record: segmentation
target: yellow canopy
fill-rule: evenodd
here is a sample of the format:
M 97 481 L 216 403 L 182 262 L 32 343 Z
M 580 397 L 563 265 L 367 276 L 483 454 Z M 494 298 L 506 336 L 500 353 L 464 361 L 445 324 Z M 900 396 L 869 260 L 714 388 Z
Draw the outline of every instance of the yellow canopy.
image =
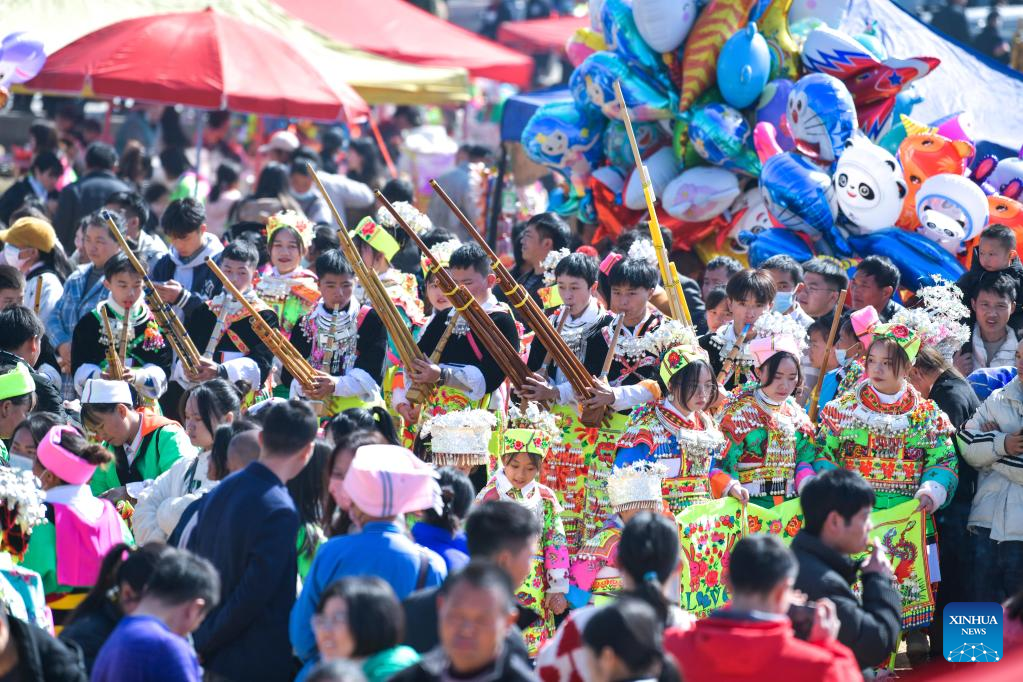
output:
M 224 13 L 263 27 L 288 39 L 329 79 L 336 78 L 351 85 L 369 104 L 438 104 L 463 102 L 469 99 L 469 79 L 466 69 L 417 66 L 372 55 L 334 41 L 289 14 L 270 0 L 5 0 L 1 19 L 8 32 L 26 31 L 44 43 L 48 55 L 82 36 L 112 23 L 132 18 L 167 12 L 196 11 L 212 7 Z

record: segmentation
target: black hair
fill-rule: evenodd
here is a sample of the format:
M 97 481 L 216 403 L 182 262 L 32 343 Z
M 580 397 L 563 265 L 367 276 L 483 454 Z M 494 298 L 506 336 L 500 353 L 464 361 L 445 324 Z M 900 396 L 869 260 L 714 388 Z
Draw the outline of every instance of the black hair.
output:
M 626 254 L 634 243 L 641 240 L 652 244 L 652 239 L 649 221 L 645 219 L 638 222 L 634 228 L 625 231 L 620 234 L 615 243 L 615 250 Z M 673 242 L 673 236 L 671 230 L 662 226 L 660 232 L 665 248 L 666 252 L 671 253 Z
M 113 460 L 113 453 L 102 446 L 91 442 L 84 437 L 77 429 L 60 432 L 58 444 L 62 447 L 91 465 L 100 466 Z M 0 372 L 4 371 L 0 367 Z M 87 406 L 83 405 L 83 410 Z
M 316 614 L 322 614 L 328 601 L 333 598 L 340 598 L 345 602 L 348 628 L 355 645 L 351 658 L 364 658 L 392 648 L 403 642 L 405 625 L 404 611 L 391 586 L 379 576 L 368 575 L 344 577 L 330 584 L 321 594 L 316 610 Z
M 26 393 L 18 396 L 13 396 L 0 399 L 0 403 L 9 402 L 14 405 L 19 406 L 27 404 L 31 405 L 34 394 L 34 389 Z M 18 365 L 5 362 L 0 365 L 0 375 L 5 375 L 17 369 Z
M 475 492 L 471 481 L 466 474 L 452 467 L 443 467 L 438 470 L 438 483 L 441 489 L 443 502 L 442 512 L 438 514 L 432 509 L 424 510 L 422 519 L 424 523 L 441 528 L 454 535 L 458 531 L 475 497 Z
M 286 165 L 276 162 L 270 162 L 264 166 L 258 177 L 256 186 L 252 198 L 271 198 L 276 199 L 287 193 L 289 188 L 289 173 Z
M 36 154 L 32 161 L 31 170 L 58 177 L 64 173 L 64 168 L 59 156 L 54 151 L 46 150 Z
M 196 406 L 202 423 L 212 436 L 214 432 L 213 420 L 220 422 L 224 420 L 228 414 L 234 414 L 235 419 L 240 416 L 241 404 L 241 396 L 237 387 L 227 380 L 219 377 L 202 383 L 188 391 L 186 399 L 194 397 L 196 401 Z
M 726 285 L 726 292 L 729 298 L 734 301 L 743 302 L 751 297 L 760 305 L 770 304 L 775 298 L 777 290 L 772 278 L 764 269 L 743 269 L 731 276 Z
M 1013 230 L 1008 226 L 1001 224 L 993 224 L 980 233 L 980 239 L 998 241 L 1003 248 L 1007 251 L 1011 251 L 1015 249 L 1017 245 L 1017 239 Z
M 328 426 L 333 442 L 337 444 L 350 433 L 361 430 L 372 430 L 377 432 L 390 444 L 399 444 L 397 434 L 393 419 L 385 408 L 377 406 L 370 408 L 353 407 L 344 410 L 332 418 Z
M 326 488 L 324 473 L 325 464 L 332 450 L 331 446 L 325 441 L 318 439 L 315 442 L 312 455 L 299 474 L 287 482 L 286 486 L 298 512 L 300 523 L 305 530 L 303 545 L 298 548 L 299 556 L 307 558 L 311 561 L 319 544 L 321 523 L 323 518 L 323 498 Z
M 335 229 L 329 225 L 321 224 L 316 226 L 311 240 L 310 249 L 314 250 L 318 253 L 322 253 L 331 250 L 335 250 L 340 248 L 340 240 Z
M 840 337 L 844 336 L 847 337 L 857 337 L 852 321 L 852 312 L 856 311 L 844 312 L 841 317 L 837 336 Z
M 116 242 L 116 238 L 113 234 L 107 221 L 108 216 L 112 220 L 117 229 L 125 238 L 131 247 L 135 248 L 133 241 L 127 237 L 124 225 L 124 216 L 119 210 L 110 210 L 101 208 L 91 213 L 82 219 L 81 227 L 83 232 L 91 227 L 99 227 L 105 229 L 111 240 Z
M 438 244 L 458 239 L 453 233 L 443 228 L 438 227 L 434 227 L 422 235 L 421 239 L 428 248 L 432 248 Z
M 85 403 L 81 404 L 80 412 L 81 422 L 86 428 L 100 421 L 103 416 L 111 414 L 117 410 L 117 406 L 121 404 L 126 405 L 130 410 L 135 408 L 134 403 Z M 135 393 L 133 391 L 132 396 L 134 400 Z
M 646 602 L 655 610 L 662 625 L 666 625 L 669 619 L 670 605 L 663 593 L 663 587 L 669 580 L 679 563 L 679 543 L 677 527 L 663 515 L 642 511 L 629 520 L 622 532 L 618 547 L 618 564 L 631 578 L 634 585 L 632 595 Z
M 468 158 L 470 162 L 487 162 L 491 157 L 492 153 L 489 147 L 481 145 L 468 145 L 466 152 Z
M 45 333 L 45 327 L 33 310 L 21 305 L 15 305 L 0 311 L 0 330 L 4 330 L 0 337 L 0 350 L 7 351 L 13 351 L 32 339 L 41 338 Z
M 475 559 L 490 559 L 503 550 L 518 552 L 533 538 L 539 537 L 542 530 L 538 521 L 532 513 L 520 505 L 513 502 L 497 500 L 484 502 L 474 506 L 465 521 L 465 529 L 469 554 Z
M 803 281 L 803 269 L 797 261 L 789 255 L 785 254 L 777 254 L 768 258 L 759 265 L 759 269 L 767 271 L 772 270 L 777 270 L 791 275 L 795 284 L 797 284 Z
M 229 475 L 228 464 L 228 452 L 232 439 L 240 433 L 259 430 L 258 424 L 243 418 L 236 419 L 230 424 L 222 424 L 213 431 L 213 443 L 210 449 L 210 458 L 212 462 L 216 480 L 221 480 Z
M 296 400 L 275 403 L 267 408 L 263 420 L 263 452 L 268 456 L 290 456 L 311 444 L 315 440 L 318 429 L 318 421 L 313 411 L 306 401 Z
M 848 288 L 849 280 L 847 273 L 833 258 L 818 256 L 807 261 L 802 264 L 803 275 L 810 273 L 815 274 L 823 278 L 836 292 Z
M 13 289 L 13 290 L 24 291 L 26 284 L 25 276 L 21 271 L 14 267 L 6 264 L 0 264 L 0 290 Z
M 688 404 L 699 390 L 701 370 L 705 370 L 712 381 L 716 375 L 709 363 L 703 360 L 698 359 L 690 362 L 672 376 L 668 385 L 672 398 L 679 401 L 678 407 L 682 409 L 688 409 Z
M 665 626 L 654 610 L 645 602 L 624 597 L 598 609 L 587 621 L 582 633 L 584 645 L 597 657 L 605 648 L 609 648 L 627 669 L 626 679 L 642 679 L 655 678 L 662 682 L 676 682 L 680 679 L 677 669 L 664 653 L 663 631 Z
M 875 502 L 875 491 L 858 473 L 840 468 L 826 471 L 813 478 L 804 486 L 800 496 L 804 519 L 804 530 L 818 537 L 830 512 L 835 511 L 848 523 L 856 514 L 865 509 L 871 509 Z
M 354 457 L 354 452 L 364 445 L 387 444 L 383 435 L 375 429 L 357 429 L 335 439 L 335 445 L 327 460 L 324 470 L 324 480 L 330 481 L 336 460 L 344 453 L 351 453 Z M 324 497 L 323 511 L 324 525 L 330 537 L 346 535 L 350 530 L 352 523 L 348 514 L 338 508 L 337 504 L 332 495 L 325 493 Z
M 461 584 L 466 584 L 477 589 L 496 590 L 508 613 L 514 612 L 516 601 L 513 587 L 507 574 L 492 561 L 473 558 L 462 570 L 449 575 L 440 588 L 439 595 L 446 598 Z
M 248 240 L 243 238 L 238 238 L 228 244 L 221 253 L 221 261 L 226 260 L 230 260 L 240 262 L 254 268 L 258 266 L 259 260 L 259 252 L 256 246 Z
M 46 412 L 34 412 L 27 415 L 25 419 L 12 431 L 11 439 L 12 441 L 19 431 L 23 429 L 28 429 L 34 442 L 38 445 L 53 426 L 65 423 L 65 419 L 58 414 Z
M 137 272 L 128 257 L 122 252 L 118 252 L 108 259 L 103 268 L 103 277 L 109 283 L 115 275 L 125 273 L 133 274 L 137 276 Z
M 230 110 L 216 110 L 207 112 L 207 127 L 213 129 L 218 129 L 230 120 L 231 114 Z
M 143 197 L 147 204 L 152 205 L 163 199 L 167 195 L 171 192 L 165 184 L 158 182 L 152 182 L 147 185 L 143 191 Z
M 400 201 L 412 203 L 415 197 L 415 192 L 411 183 L 403 179 L 394 178 L 387 181 L 382 188 L 381 193 L 387 200 L 393 203 Z
M 354 276 L 354 272 L 351 266 L 340 250 L 334 249 L 321 252 L 315 261 L 314 268 L 317 278 L 321 278 L 327 275 Z
M 744 269 L 741 262 L 734 258 L 727 256 L 716 256 L 706 263 L 705 267 L 705 271 L 720 269 L 725 269 L 729 278 L 736 273 Z
M 801 363 L 799 358 L 793 354 L 787 351 L 780 351 L 774 353 L 765 363 L 756 370 L 760 386 L 765 387 L 770 386 L 774 381 L 779 370 L 780 364 L 786 359 L 792 360 L 795 364 L 797 376 L 797 381 L 794 393 L 802 386 L 804 378 Z
M 62 636 L 75 641 L 73 637 L 68 637 L 78 629 L 70 630 L 66 627 L 76 620 L 84 616 L 104 611 L 109 602 L 118 598 L 117 588 L 125 582 L 140 596 L 162 556 L 171 548 L 160 542 L 152 542 L 140 547 L 119 543 L 113 546 L 104 557 L 100 566 L 97 579 L 87 594 L 64 623 L 65 632 Z
M 144 589 L 144 598 L 153 598 L 167 605 L 180 605 L 199 598 L 205 601 L 204 611 L 208 613 L 217 605 L 220 597 L 220 577 L 215 567 L 206 559 L 183 549 L 168 548 L 161 556 Z
M 313 159 L 311 156 L 305 155 L 295 157 L 290 166 L 289 171 L 289 175 L 299 175 L 307 177 L 311 177 L 313 172 L 319 168 L 319 158 Z M 313 171 L 309 170 L 307 164 L 313 166 Z
M 212 202 L 218 201 L 221 195 L 232 185 L 239 182 L 241 176 L 239 167 L 234 163 L 225 161 L 219 164 L 216 170 L 216 176 L 215 181 L 209 192 L 208 200 Z
M 144 227 L 148 222 L 150 213 L 149 208 L 146 202 L 138 192 L 130 191 L 119 191 L 110 195 L 106 200 L 105 204 L 115 206 L 128 217 L 134 217 L 138 219 L 141 227 Z
M 354 151 L 362 157 L 363 163 L 361 170 L 349 170 L 346 177 L 365 184 L 376 190 L 379 185 L 380 179 L 383 175 L 382 170 L 383 163 L 374 140 L 364 137 L 350 139 L 348 145 L 349 152 Z
M 767 595 L 785 579 L 794 579 L 798 571 L 798 564 L 792 551 L 776 536 L 764 534 L 754 534 L 739 539 L 733 548 L 729 563 L 729 577 L 734 593 Z
M 645 259 L 627 257 L 617 263 L 611 270 L 608 276 L 608 287 L 625 286 L 644 289 L 655 289 L 659 282 L 659 274 L 656 266 Z
M 486 277 L 491 271 L 491 266 L 487 255 L 480 245 L 472 242 L 463 244 L 456 249 L 451 255 L 449 262 L 449 269 L 472 269 Z
M 833 322 L 834 312 L 830 312 L 814 320 L 806 329 L 808 339 L 813 333 L 820 333 L 826 342 Z
M 552 250 L 556 251 L 568 247 L 571 232 L 564 220 L 554 212 L 544 212 L 532 216 L 526 223 L 527 227 L 533 227 L 538 234 L 540 239 L 550 239 L 552 243 Z
M 190 169 L 191 165 L 185 153 L 182 149 L 174 147 L 168 147 L 159 152 L 160 163 L 168 178 L 178 178 Z
M 861 272 L 872 277 L 879 288 L 892 287 L 893 291 L 897 291 L 900 283 L 900 273 L 897 267 L 887 258 L 883 256 L 872 255 L 863 259 L 858 265 L 856 271 L 857 273 Z
M 203 204 L 194 198 L 187 197 L 182 199 L 178 199 L 170 203 L 162 217 L 161 224 L 165 233 L 170 237 L 181 238 L 198 231 L 206 221 L 206 213 Z
M 727 293 L 724 287 L 719 286 L 712 289 L 707 295 L 704 302 L 707 310 L 714 309 L 727 299 Z
M 1016 280 L 1006 272 L 1000 272 L 991 276 L 982 277 L 973 293 L 972 300 L 976 301 L 982 291 L 1002 298 L 1006 298 L 1011 302 L 1016 302 Z
M 963 378 L 963 376 L 945 357 L 940 351 L 933 346 L 926 344 L 922 344 L 914 360 L 914 366 L 918 371 L 922 371 L 928 374 L 935 374 L 940 375 L 950 371 L 955 377 Z
M 45 151 L 52 152 L 56 152 L 60 145 L 60 140 L 54 123 L 50 121 L 39 120 L 30 125 L 28 132 L 34 143 L 34 149 L 39 153 Z
M 118 158 L 114 147 L 104 142 L 97 141 L 90 144 L 86 151 L 85 160 L 85 164 L 88 169 L 111 171 L 115 168 Z
M 563 275 L 583 279 L 590 288 L 596 283 L 599 272 L 599 265 L 596 259 L 591 256 L 581 253 L 573 253 L 559 261 L 554 271 L 555 277 L 559 277 Z

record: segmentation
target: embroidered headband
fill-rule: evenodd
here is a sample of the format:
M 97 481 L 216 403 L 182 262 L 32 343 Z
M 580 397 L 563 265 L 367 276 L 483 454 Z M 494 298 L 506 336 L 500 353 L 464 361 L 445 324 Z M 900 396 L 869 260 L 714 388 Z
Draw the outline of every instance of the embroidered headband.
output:
M 66 425 L 55 425 L 47 433 L 37 446 L 37 457 L 43 466 L 63 481 L 73 485 L 84 485 L 92 478 L 97 466 L 87 462 L 61 445 L 60 443 L 63 433 L 77 433 L 74 428 Z
M 748 349 L 754 360 L 756 366 L 760 367 L 776 354 L 780 352 L 789 352 L 799 360 L 801 354 L 798 343 L 794 337 L 785 334 L 769 337 L 762 337 L 755 339 L 749 343 Z
M 350 232 L 349 236 L 353 239 L 357 237 L 362 239 L 374 249 L 382 253 L 390 262 L 401 248 L 396 239 L 371 217 L 367 216 L 360 221 L 355 229 Z
M 0 400 L 19 397 L 31 393 L 35 391 L 35 383 L 27 366 L 23 363 L 19 362 L 12 370 L 0 376 Z
M 668 386 L 672 377 L 691 363 L 698 360 L 709 361 L 709 356 L 703 348 L 697 345 L 683 343 L 671 347 L 662 354 L 659 371 L 660 377 L 665 386 Z
M 560 439 L 560 432 L 556 416 L 543 410 L 535 403 L 529 403 L 523 413 L 517 406 L 512 406 L 509 410 L 508 428 L 503 431 L 502 436 L 505 454 L 524 452 L 537 455 L 545 459 L 551 449 Z
M 873 330 L 880 320 L 876 309 L 872 306 L 867 306 L 850 314 L 850 320 L 854 333 L 865 348 L 870 344 Z
M 918 335 L 913 330 L 906 326 L 901 324 L 889 324 L 877 324 L 873 329 L 874 340 L 883 339 L 892 340 L 902 348 L 906 353 L 910 362 L 914 362 L 921 346 L 921 341 Z
M 637 461 L 622 467 L 614 468 L 607 479 L 607 493 L 613 511 L 617 513 L 631 509 L 653 508 L 659 509 L 663 501 L 662 480 L 668 475 L 667 467 L 659 462 Z
M 603 260 L 600 264 L 599 267 L 600 272 L 607 276 L 609 276 L 612 269 L 617 263 L 624 259 L 623 254 L 615 252 L 610 252 Z
M 303 216 L 294 211 L 282 211 L 273 215 L 269 218 L 266 226 L 267 234 L 267 244 L 271 243 L 274 233 L 281 228 L 287 227 L 291 228 L 295 231 L 306 248 L 310 246 L 312 240 L 314 227 L 312 222 Z

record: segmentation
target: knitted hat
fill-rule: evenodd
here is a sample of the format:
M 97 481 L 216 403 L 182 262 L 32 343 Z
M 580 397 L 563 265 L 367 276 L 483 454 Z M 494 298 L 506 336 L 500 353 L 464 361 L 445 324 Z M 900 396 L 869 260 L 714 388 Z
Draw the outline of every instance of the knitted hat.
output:
M 619 513 L 626 510 L 651 507 L 659 508 L 663 499 L 662 481 L 667 475 L 667 469 L 664 464 L 657 462 L 637 461 L 625 466 L 614 468 L 607 480 L 607 492 L 613 511 Z
M 437 482 L 438 473 L 428 464 L 419 459 L 408 450 L 399 446 L 386 444 L 365 445 L 357 449 L 343 484 L 344 491 L 358 508 L 372 517 L 387 518 L 431 508 L 440 513 L 442 506 L 441 490 Z
M 921 346 L 921 341 L 919 335 L 914 331 L 908 327 L 902 324 L 890 324 L 881 324 L 874 327 L 873 334 L 874 339 L 886 339 L 895 341 L 906 353 L 910 362 L 914 362 Z
M 7 229 L 0 231 L 0 241 L 18 248 L 34 248 L 47 253 L 52 251 L 57 241 L 57 237 L 54 229 L 50 223 L 41 219 L 26 216 L 19 219 Z
M 509 410 L 508 428 L 503 432 L 503 451 L 504 455 L 524 452 L 545 458 L 552 447 L 560 442 L 560 429 L 554 415 L 541 409 L 536 403 L 529 403 L 524 413 L 514 404 Z
M 278 229 L 285 227 L 292 228 L 298 235 L 304 246 L 308 248 L 312 240 L 314 229 L 313 223 L 303 216 L 294 211 L 281 211 L 269 217 L 266 225 L 268 246 L 272 241 L 273 235 Z
M 433 465 L 438 466 L 473 466 L 486 463 L 489 455 L 489 444 L 496 421 L 495 415 L 487 410 L 479 409 L 453 411 L 432 417 L 424 423 L 420 431 L 420 436 L 431 435 L 430 445 L 433 455 Z

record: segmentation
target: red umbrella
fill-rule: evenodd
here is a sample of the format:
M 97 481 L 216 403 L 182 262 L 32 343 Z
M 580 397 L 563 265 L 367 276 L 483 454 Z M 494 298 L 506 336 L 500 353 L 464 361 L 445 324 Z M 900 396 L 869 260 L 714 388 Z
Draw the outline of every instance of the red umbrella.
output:
M 117 22 L 84 36 L 49 56 L 42 72 L 25 85 L 30 89 L 178 104 L 207 109 L 225 109 L 271 116 L 358 120 L 368 114 L 368 104 L 348 85 L 331 84 L 288 42 L 266 30 L 207 8 L 203 11 L 154 15 Z

